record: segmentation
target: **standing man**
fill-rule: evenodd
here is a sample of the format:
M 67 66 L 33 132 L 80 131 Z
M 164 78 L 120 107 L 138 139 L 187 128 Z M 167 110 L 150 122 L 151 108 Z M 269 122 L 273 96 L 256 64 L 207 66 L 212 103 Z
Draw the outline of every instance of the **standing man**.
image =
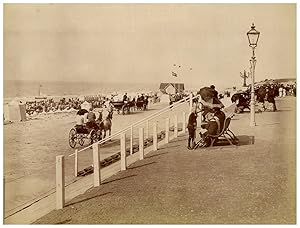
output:
M 96 122 L 96 116 L 94 112 L 93 113 L 93 109 L 91 106 L 89 113 L 87 115 L 87 121 L 86 125 L 89 129 L 93 129 L 97 131 L 98 130 L 98 126 Z
M 188 128 L 189 136 L 188 140 L 188 144 L 187 148 L 190 150 L 192 150 L 193 149 L 195 145 L 194 141 L 195 141 L 197 125 L 197 106 L 195 106 L 193 110 L 189 116 L 187 128 Z M 192 147 L 191 145 L 192 142 Z
M 126 102 L 128 98 L 127 95 L 127 93 L 125 93 L 123 97 L 123 102 Z
M 274 87 L 268 88 L 267 86 L 266 93 L 266 98 L 267 102 L 271 104 L 272 108 L 273 113 L 274 112 L 277 111 L 275 100 L 274 97 L 275 99 L 275 92 L 273 88 Z

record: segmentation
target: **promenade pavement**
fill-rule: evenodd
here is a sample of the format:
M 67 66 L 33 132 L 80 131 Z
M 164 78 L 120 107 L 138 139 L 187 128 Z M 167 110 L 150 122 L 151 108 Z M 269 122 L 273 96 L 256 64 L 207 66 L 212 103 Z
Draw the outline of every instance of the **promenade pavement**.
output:
M 120 172 L 104 181 L 101 186 L 89 190 L 68 202 L 65 208 L 60 210 L 55 210 L 37 220 L 36 224 L 296 224 L 296 218 L 296 114 L 296 100 L 293 96 L 276 100 L 279 111 L 259 113 L 256 116 L 257 127 L 249 127 L 249 113 L 236 115 L 229 128 L 241 139 L 239 146 L 222 145 L 191 151 L 186 148 L 187 140 L 187 134 L 183 135 L 173 140 L 168 144 L 160 147 L 158 151 L 148 153 L 144 160 L 138 161 L 128 167 L 126 171 Z M 255 136 L 254 144 L 249 144 L 249 136 Z

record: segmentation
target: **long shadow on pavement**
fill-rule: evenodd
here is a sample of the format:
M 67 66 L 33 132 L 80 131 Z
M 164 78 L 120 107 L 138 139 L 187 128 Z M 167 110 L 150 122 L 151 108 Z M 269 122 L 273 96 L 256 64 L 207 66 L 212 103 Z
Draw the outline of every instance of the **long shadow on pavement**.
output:
M 78 203 L 80 203 L 91 199 L 103 196 L 109 194 L 113 193 L 112 192 L 109 192 L 105 193 L 91 197 L 77 201 L 67 204 L 65 207 L 68 207 Z
M 141 165 L 130 167 L 127 168 L 129 169 L 133 169 L 138 168 L 149 165 L 156 163 L 157 162 L 151 162 L 149 163 L 148 163 Z M 136 176 L 135 174 L 134 176 Z
M 145 159 L 154 157 L 159 156 L 164 154 L 168 154 L 168 152 L 164 152 L 156 154 L 150 156 L 146 156 Z
M 120 180 L 122 180 L 128 178 L 138 176 L 136 175 L 130 175 L 128 176 L 127 176 L 115 179 L 108 181 L 104 181 L 102 184 L 102 185 L 114 182 Z
M 236 145 L 239 146 L 250 145 L 254 143 L 251 143 L 251 137 L 253 140 L 254 136 L 242 135 L 238 135 L 240 136 L 235 136 L 239 139 L 239 143 Z M 231 146 L 229 142 L 225 139 L 219 139 L 214 145 L 213 147 L 230 146 Z

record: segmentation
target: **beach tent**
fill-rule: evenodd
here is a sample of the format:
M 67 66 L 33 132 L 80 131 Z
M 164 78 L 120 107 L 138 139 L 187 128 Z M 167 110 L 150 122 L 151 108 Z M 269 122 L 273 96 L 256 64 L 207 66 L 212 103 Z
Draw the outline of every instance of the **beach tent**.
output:
M 79 101 L 84 101 L 85 99 L 86 98 L 82 95 L 81 95 L 78 97 Z
M 88 102 L 86 101 L 81 104 L 81 109 L 85 109 L 88 110 L 93 106 Z
M 170 101 L 169 95 L 167 94 L 162 94 L 160 97 L 160 103 L 169 103 Z
M 11 102 L 5 105 L 4 110 L 4 116 L 5 120 L 14 121 L 25 121 L 26 119 L 26 111 L 25 104 L 17 100 L 12 100 Z

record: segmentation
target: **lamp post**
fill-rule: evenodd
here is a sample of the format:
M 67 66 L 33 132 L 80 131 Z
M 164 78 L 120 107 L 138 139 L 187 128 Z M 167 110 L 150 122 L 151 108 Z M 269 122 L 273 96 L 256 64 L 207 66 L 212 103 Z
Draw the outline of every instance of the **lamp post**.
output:
M 251 30 L 247 32 L 248 42 L 249 40 L 249 45 L 252 49 L 252 56 L 250 60 L 252 81 L 251 86 L 251 93 L 250 112 L 250 126 L 254 126 L 256 125 L 255 118 L 255 93 L 254 89 L 255 77 L 255 69 L 256 61 L 255 52 L 255 48 L 256 48 L 260 33 L 256 29 L 255 31 L 255 27 L 254 23 L 252 23 Z

